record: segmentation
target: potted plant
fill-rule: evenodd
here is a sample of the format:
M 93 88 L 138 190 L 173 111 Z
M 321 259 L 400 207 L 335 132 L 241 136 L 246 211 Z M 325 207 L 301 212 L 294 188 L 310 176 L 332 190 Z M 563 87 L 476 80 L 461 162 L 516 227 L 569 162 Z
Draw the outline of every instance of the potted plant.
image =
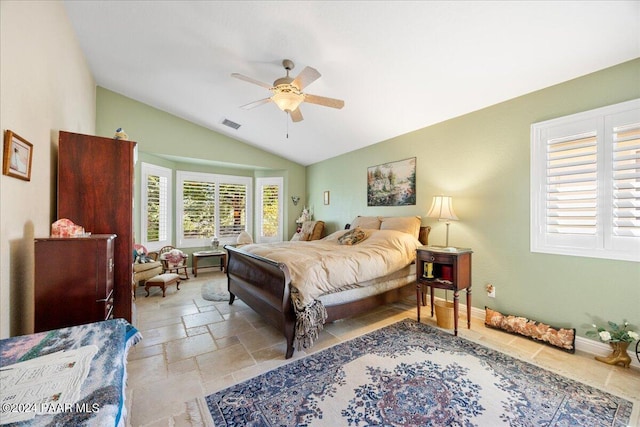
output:
M 631 359 L 627 352 L 628 345 L 636 340 L 640 338 L 640 334 L 628 329 L 629 324 L 625 321 L 622 326 L 608 320 L 609 330 L 593 324 L 594 330 L 590 330 L 586 332 L 586 336 L 598 337 L 602 342 L 609 343 L 613 351 L 611 355 L 606 357 L 596 356 L 595 359 L 602 362 L 613 365 L 621 365 L 628 368 L 631 362 Z

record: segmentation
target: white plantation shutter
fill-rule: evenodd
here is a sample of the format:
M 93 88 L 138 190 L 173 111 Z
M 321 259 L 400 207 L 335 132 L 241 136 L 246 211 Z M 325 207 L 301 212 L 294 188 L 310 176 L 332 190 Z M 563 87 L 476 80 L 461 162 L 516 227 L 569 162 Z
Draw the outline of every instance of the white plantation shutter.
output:
M 597 201 L 597 143 L 595 131 L 584 134 L 571 136 L 547 141 L 547 197 L 546 212 L 547 232 L 552 233 L 596 235 Z
M 640 261 L 640 99 L 535 124 L 531 128 L 531 251 L 536 252 L 636 261 Z
M 612 158 L 613 168 L 613 235 L 618 236 L 627 236 L 640 237 L 640 123 L 634 123 L 613 128 L 613 154 Z
M 278 193 L 279 189 L 277 185 L 265 185 L 261 187 L 262 204 L 261 205 L 263 213 L 261 220 L 261 236 L 266 237 L 275 237 L 278 232 L 278 217 L 279 219 Z
M 247 184 L 221 183 L 219 187 L 219 199 L 220 225 L 218 237 L 223 238 L 236 238 L 241 232 L 246 230 L 247 226 Z
M 215 182 L 211 182 L 194 180 L 184 180 L 182 183 L 182 201 L 183 205 L 182 218 L 183 239 L 202 239 L 209 238 L 215 234 L 215 194 L 216 186 Z
M 167 200 L 168 181 L 167 177 L 155 175 L 147 175 L 147 211 L 155 214 L 147 216 L 147 241 L 154 241 L 167 240 L 167 225 L 168 205 Z
M 176 223 L 177 247 L 209 247 L 213 235 L 217 236 L 221 244 L 235 243 L 237 236 L 243 231 L 250 231 L 251 215 L 251 178 L 193 172 L 177 171 L 178 191 L 176 205 L 179 219 Z
M 258 204 L 259 232 L 257 238 L 257 242 L 261 243 L 268 242 L 277 242 L 282 241 L 283 233 L 283 202 L 282 198 L 283 186 L 283 177 L 270 177 L 268 178 L 257 178 L 256 185 L 258 189 L 257 206 Z
M 145 163 L 142 163 L 141 168 L 141 194 L 142 198 L 141 221 L 141 231 L 142 244 L 150 251 L 158 250 L 162 247 L 170 244 L 170 240 L 169 230 L 171 219 L 171 212 L 170 208 L 171 196 L 171 177 L 172 171 L 169 169 Z

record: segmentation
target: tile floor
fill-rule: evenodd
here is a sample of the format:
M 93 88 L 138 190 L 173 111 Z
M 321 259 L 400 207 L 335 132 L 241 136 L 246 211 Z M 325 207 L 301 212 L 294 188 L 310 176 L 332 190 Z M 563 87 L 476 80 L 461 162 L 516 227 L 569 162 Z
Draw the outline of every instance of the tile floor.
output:
M 200 296 L 203 282 L 214 280 L 227 284 L 223 272 L 200 272 L 199 276 L 182 282 L 178 292 L 175 286 L 168 287 L 164 299 L 159 288 L 152 288 L 150 297 L 146 297 L 143 287 L 136 290 L 137 326 L 144 338 L 130 352 L 128 366 L 127 402 L 130 426 L 190 426 L 184 403 L 197 397 L 201 397 L 289 362 L 284 359 L 285 341 L 280 333 L 268 325 L 251 309 L 237 299 L 230 307 L 227 302 L 206 301 Z M 459 335 L 471 340 L 631 400 L 635 403 L 630 426 L 640 426 L 640 369 L 614 367 L 595 361 L 591 355 L 577 353 L 572 355 L 526 339 L 483 327 L 482 319 L 472 318 L 472 329 L 459 329 Z M 365 315 L 326 325 L 321 339 L 311 351 L 316 351 L 406 318 L 416 318 L 414 299 L 408 298 L 398 303 L 381 307 Z M 422 317 L 423 322 L 435 325 L 435 320 L 430 318 L 427 310 Z M 294 359 L 305 356 L 305 352 L 294 352 Z

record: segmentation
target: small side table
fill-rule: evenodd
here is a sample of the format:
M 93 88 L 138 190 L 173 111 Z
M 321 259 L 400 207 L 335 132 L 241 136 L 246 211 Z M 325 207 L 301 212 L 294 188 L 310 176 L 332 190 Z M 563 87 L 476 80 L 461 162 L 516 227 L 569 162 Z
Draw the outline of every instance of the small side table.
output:
M 459 291 L 466 288 L 467 325 L 470 330 L 471 306 L 471 258 L 472 250 L 467 248 L 455 248 L 455 251 L 447 248 L 434 246 L 422 246 L 417 249 L 416 268 L 417 321 L 420 322 L 420 307 L 423 301 L 422 287 L 430 286 L 431 317 L 433 317 L 434 307 L 434 298 L 433 289 L 436 288 L 454 291 L 454 335 L 457 336 L 458 330 Z
M 208 251 L 199 251 L 192 254 L 193 258 L 192 263 L 192 272 L 194 275 L 194 277 L 197 277 L 198 265 L 198 260 L 201 258 L 206 258 L 210 257 L 219 258 L 220 262 L 219 266 L 221 271 L 226 271 L 226 263 L 227 255 L 225 251 L 219 250 L 210 250 Z M 217 265 L 208 265 L 204 266 L 199 267 L 202 268 L 206 268 L 217 267 Z

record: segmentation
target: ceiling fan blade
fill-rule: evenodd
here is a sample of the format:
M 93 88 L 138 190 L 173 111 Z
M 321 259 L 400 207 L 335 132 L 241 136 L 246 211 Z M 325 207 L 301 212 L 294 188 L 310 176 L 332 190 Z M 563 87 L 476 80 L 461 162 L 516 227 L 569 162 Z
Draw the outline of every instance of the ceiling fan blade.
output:
M 291 112 L 290 113 L 291 118 L 293 122 L 299 122 L 303 120 L 303 117 L 301 112 L 299 108 L 297 108 Z
M 242 106 L 240 108 L 247 110 L 250 109 L 263 105 L 269 102 L 271 102 L 271 98 L 267 98 L 259 100 L 258 100 Z
M 272 85 L 259 81 L 250 77 L 248 77 L 238 73 L 232 73 L 231 76 L 248 82 L 251 83 L 261 86 L 268 89 L 271 89 Z
M 305 94 L 305 102 L 316 104 L 333 108 L 341 109 L 344 105 L 344 101 L 337 99 L 325 97 L 309 94 Z
M 305 67 L 300 73 L 293 81 L 292 84 L 296 86 L 301 90 L 312 83 L 316 80 L 321 77 L 321 74 L 315 69 L 311 67 Z

